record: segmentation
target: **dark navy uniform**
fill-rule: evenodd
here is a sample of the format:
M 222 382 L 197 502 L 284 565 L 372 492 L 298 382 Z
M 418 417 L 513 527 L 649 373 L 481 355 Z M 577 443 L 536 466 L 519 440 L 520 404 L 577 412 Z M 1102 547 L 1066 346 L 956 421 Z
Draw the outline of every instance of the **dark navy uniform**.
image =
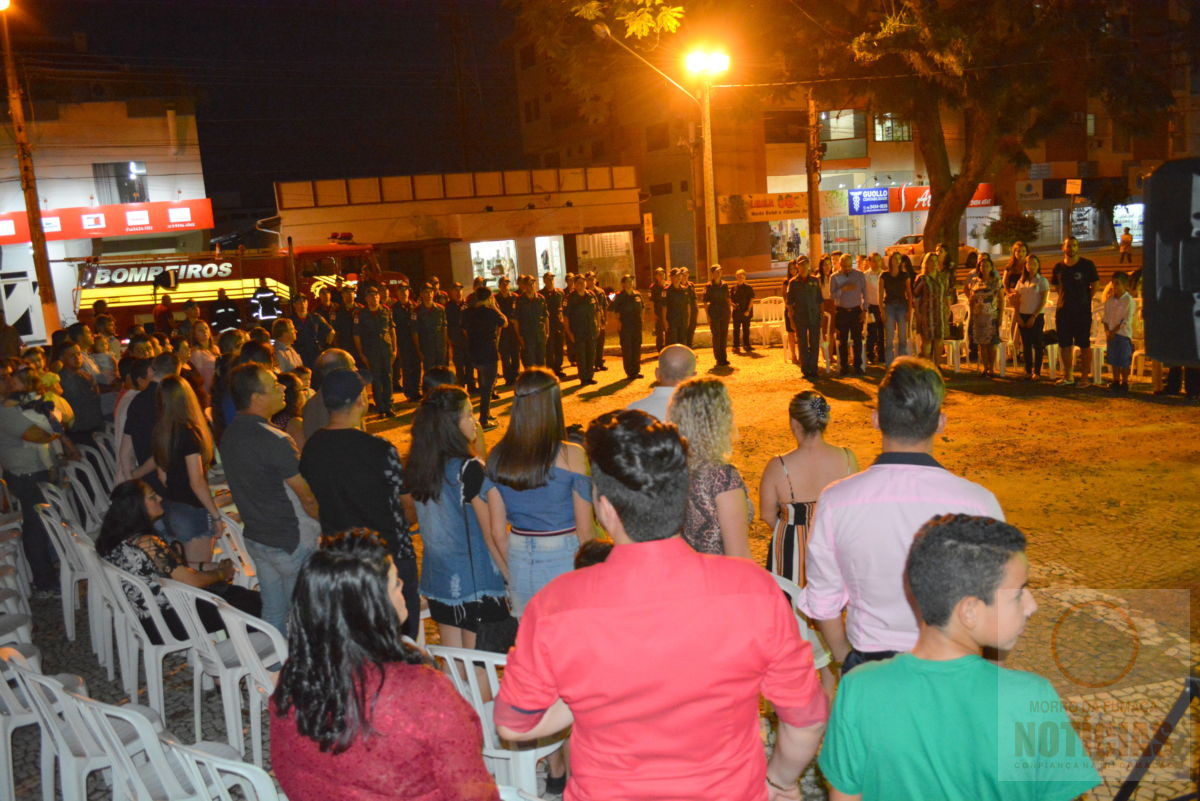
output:
M 257 287 L 251 297 L 250 304 L 251 316 L 261 324 L 265 324 L 269 330 L 270 323 L 279 316 L 279 299 L 277 293 L 266 287 Z
M 397 346 L 397 360 L 402 372 L 402 389 L 406 398 L 411 401 L 418 401 L 421 396 L 422 367 L 420 353 L 415 338 L 416 334 L 415 305 L 409 301 L 394 303 L 391 310 L 395 330 Z
M 242 323 L 241 314 L 237 305 L 230 299 L 218 300 L 213 304 L 212 311 L 213 331 L 218 334 L 231 330 L 240 328 Z
M 684 287 L 687 293 L 688 307 L 688 317 L 686 329 L 686 343 L 689 348 L 693 347 L 695 329 L 696 329 L 698 321 L 698 302 L 695 284 L 689 280 L 687 280 Z
M 337 347 L 355 355 L 358 350 L 354 343 L 354 319 L 356 314 L 363 307 L 356 303 L 352 303 L 348 306 L 341 304 L 335 306 L 331 321 L 335 336 L 334 342 Z
M 510 325 L 501 329 L 499 341 L 499 351 L 501 370 L 505 384 L 510 385 L 514 383 L 520 370 L 519 346 L 515 329 Z M 507 319 L 512 320 L 515 316 L 515 308 L 517 295 L 510 293 L 506 296 L 496 291 L 494 297 L 498 311 Z
M 597 316 L 597 331 L 595 347 L 595 370 L 605 370 L 604 359 L 604 343 L 606 332 L 606 324 L 608 304 L 608 296 L 601 287 L 597 286 L 589 290 L 594 296 L 596 300 Z
M 582 294 L 573 291 L 567 296 L 565 312 L 566 322 L 571 334 L 576 361 L 581 382 L 591 382 L 594 374 L 597 311 L 595 295 L 585 290 Z
M 364 307 L 360 308 L 355 315 L 355 335 L 360 345 L 362 357 L 367 361 L 366 368 L 370 371 L 372 379 L 372 391 L 377 409 L 381 414 L 390 414 L 392 389 L 391 367 L 395 352 L 395 331 L 391 313 L 387 308 L 381 306 L 373 311 Z
M 447 325 L 445 308 L 435 303 L 428 307 L 420 303 L 415 310 L 415 328 L 424 370 L 448 366 L 447 341 Z
M 666 302 L 667 285 L 655 282 L 650 287 L 650 298 L 653 310 L 656 351 L 660 351 L 666 346 L 666 325 L 663 318 Z
M 619 292 L 611 302 L 610 308 L 618 316 L 620 323 L 620 343 L 624 369 L 626 376 L 631 379 L 640 375 L 642 330 L 644 303 L 641 294 L 635 290 Z
M 671 285 L 665 292 L 665 308 L 666 324 L 665 345 L 686 343 L 689 309 L 688 291 L 685 287 Z
M 562 314 L 565 297 L 563 291 L 556 288 L 550 290 L 542 289 L 540 294 L 546 303 L 548 322 L 547 348 L 546 361 L 547 367 L 557 374 L 561 374 L 562 369 L 564 341 L 563 319 Z
M 705 299 L 709 323 L 712 334 L 712 345 L 716 363 L 720 367 L 729 364 L 726 351 L 731 313 L 731 303 L 729 293 L 729 286 L 718 280 L 707 283 Z
M 733 330 L 733 347 L 736 351 L 740 347 L 744 347 L 747 352 L 752 352 L 749 335 L 750 323 L 753 313 L 754 289 L 747 283 L 734 285 L 731 292 Z
M 545 299 L 536 293 L 531 297 L 523 294 L 517 297 L 515 308 L 515 315 L 521 347 L 521 359 L 524 369 L 536 366 L 544 366 L 546 362 L 547 324 L 547 305 Z
M 475 389 L 475 380 L 474 371 L 467 350 L 468 346 L 466 334 L 462 325 L 464 311 L 467 305 L 462 301 L 456 301 L 448 298 L 445 306 L 446 322 L 451 349 L 451 353 L 457 383 L 473 393 Z

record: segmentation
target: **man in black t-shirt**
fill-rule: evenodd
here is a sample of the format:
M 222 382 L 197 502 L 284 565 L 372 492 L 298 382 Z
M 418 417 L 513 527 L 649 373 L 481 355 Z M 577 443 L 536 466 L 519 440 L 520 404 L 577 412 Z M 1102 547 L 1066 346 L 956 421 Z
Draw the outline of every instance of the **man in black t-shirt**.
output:
M 163 353 L 154 358 L 151 369 L 151 383 L 131 401 L 127 411 L 119 449 L 122 454 L 132 453 L 132 459 L 120 458 L 118 463 L 135 465 L 131 478 L 143 480 L 160 495 L 165 494 L 165 488 L 159 480 L 153 454 L 152 435 L 157 413 L 157 393 L 159 382 L 168 375 L 176 374 L 180 367 L 174 353 Z
M 497 309 L 496 300 L 489 288 L 481 286 L 474 292 L 475 304 L 463 311 L 462 325 L 466 335 L 467 350 L 478 377 L 480 404 L 479 408 L 480 424 L 485 429 L 493 428 L 498 424 L 490 415 L 490 406 L 497 375 L 497 363 L 500 357 L 497 342 L 498 334 L 508 326 L 508 318 Z
M 1081 375 L 1078 385 L 1081 389 L 1089 386 L 1091 360 L 1092 297 L 1099 278 L 1096 266 L 1090 259 L 1079 257 L 1079 241 L 1073 236 L 1065 239 L 1063 245 L 1064 258 L 1053 267 L 1051 283 L 1058 291 L 1056 315 L 1056 324 L 1065 377 L 1056 382 L 1067 387 L 1076 385 L 1073 373 L 1073 345 L 1080 348 L 1079 368 Z
M 379 532 L 391 553 L 408 610 L 404 633 L 415 639 L 420 620 L 418 569 L 409 527 L 416 517 L 403 480 L 403 466 L 396 449 L 388 440 L 363 432 L 360 427 L 368 409 L 366 385 L 354 370 L 342 369 L 331 372 L 322 382 L 321 395 L 329 414 L 329 423 L 307 440 L 298 467 L 317 500 L 322 533 L 328 536 L 353 527 L 364 527 Z

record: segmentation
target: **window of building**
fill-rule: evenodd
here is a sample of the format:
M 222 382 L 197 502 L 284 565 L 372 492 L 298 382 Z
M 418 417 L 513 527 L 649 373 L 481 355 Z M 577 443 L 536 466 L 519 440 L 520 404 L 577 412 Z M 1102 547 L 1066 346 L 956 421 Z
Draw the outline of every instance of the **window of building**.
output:
M 646 126 L 646 147 L 647 151 L 652 151 L 666 149 L 670 145 L 669 136 L 669 126 L 667 122 Z
M 688 180 L 681 180 L 679 186 L 679 190 L 681 193 L 685 193 L 689 191 L 690 184 Z
M 864 138 L 866 134 L 866 115 L 864 111 L 851 109 L 821 111 L 819 116 L 821 141 L 833 141 L 847 139 Z
M 536 53 L 534 45 L 530 44 L 521 48 L 519 55 L 520 65 L 520 69 L 528 69 L 536 64 Z
M 1088 137 L 1096 137 L 1096 115 L 1090 113 L 1086 115 L 1086 132 Z
M 649 187 L 649 194 L 653 196 L 669 194 L 672 192 L 672 183 L 668 182 L 666 183 L 662 183 L 651 185 Z
M 96 190 L 96 197 L 99 204 L 104 205 L 110 204 L 147 202 L 149 199 L 147 187 L 145 162 L 130 162 L 93 163 L 93 174 Z
M 874 137 L 876 142 L 907 142 L 912 141 L 911 122 L 900 115 L 892 113 L 874 115 Z
M 764 113 L 764 138 L 766 143 L 773 144 L 806 143 L 807 139 L 807 111 L 781 110 Z

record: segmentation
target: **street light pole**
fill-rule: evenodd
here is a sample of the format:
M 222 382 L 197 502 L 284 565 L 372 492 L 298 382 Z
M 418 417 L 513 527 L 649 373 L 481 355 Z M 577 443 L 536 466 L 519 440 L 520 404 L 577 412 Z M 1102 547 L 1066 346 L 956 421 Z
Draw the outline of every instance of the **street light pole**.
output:
M 54 331 L 60 329 L 60 319 L 51 275 L 34 168 L 19 85 L 17 78 L 10 39 L 8 17 L 9 0 L 0 0 L 0 24 L 3 34 L 4 60 L 7 84 L 9 110 L 12 123 L 20 177 L 26 208 L 35 271 L 47 340 Z
M 706 74 L 703 79 L 701 90 L 703 180 L 706 233 L 707 259 L 709 265 L 719 263 L 717 232 L 717 216 L 711 118 L 711 78 Z M 697 264 L 697 275 L 703 277 L 707 271 L 701 271 Z

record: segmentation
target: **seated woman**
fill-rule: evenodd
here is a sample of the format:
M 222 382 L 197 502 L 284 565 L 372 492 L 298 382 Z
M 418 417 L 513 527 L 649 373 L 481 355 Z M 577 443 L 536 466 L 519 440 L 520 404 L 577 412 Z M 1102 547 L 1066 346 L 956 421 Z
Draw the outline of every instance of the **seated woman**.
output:
M 174 635 L 183 640 L 187 633 L 158 583 L 159 578 L 168 578 L 218 594 L 233 606 L 255 616 L 261 615 L 261 599 L 258 592 L 230 584 L 235 571 L 232 561 L 201 564 L 199 570 L 188 567 L 155 530 L 153 524 L 164 514 L 161 497 L 142 481 L 130 480 L 117 485 L 113 490 L 111 505 L 105 515 L 95 546 L 99 556 L 114 565 L 145 580 L 157 601 L 164 619 Z M 141 595 L 132 590 L 126 590 L 152 642 L 162 643 Z M 218 612 L 209 604 L 198 604 L 198 612 L 208 631 L 217 631 L 223 628 Z
M 289 615 L 289 657 L 283 667 L 272 700 L 270 741 L 273 770 L 290 801 L 401 799 L 429 801 L 469 801 L 498 798 L 497 790 L 482 761 L 482 731 L 477 715 L 446 678 L 427 663 L 422 652 L 402 639 L 401 626 L 407 614 L 401 585 L 386 548 L 374 532 L 355 528 L 326 539 L 300 570 Z

